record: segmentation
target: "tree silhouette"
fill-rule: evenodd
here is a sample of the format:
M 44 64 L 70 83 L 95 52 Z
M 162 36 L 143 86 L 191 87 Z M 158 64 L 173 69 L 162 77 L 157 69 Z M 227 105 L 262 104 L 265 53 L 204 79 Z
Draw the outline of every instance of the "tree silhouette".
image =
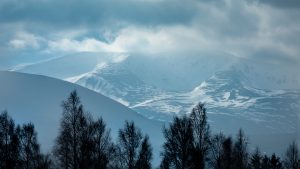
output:
M 51 158 L 49 154 L 43 155 L 44 154 L 40 154 L 38 158 L 38 164 L 37 169 L 52 169 L 53 167 L 53 163 Z
M 181 118 L 175 117 L 173 121 L 168 128 L 164 128 L 163 132 L 166 140 L 163 146 L 164 151 L 163 151 L 162 155 L 164 160 L 162 161 L 164 163 L 160 166 L 164 167 L 168 166 L 169 167 L 179 169 L 185 169 L 189 168 L 193 166 L 192 159 L 192 153 L 194 149 L 194 144 L 193 130 L 191 120 L 187 117 L 185 116 Z
M 213 136 L 211 140 L 210 153 L 209 163 L 212 168 L 217 169 L 221 169 L 221 168 L 223 164 L 223 158 L 222 158 L 224 153 L 223 146 L 223 144 L 226 138 L 225 138 L 224 134 L 220 133 L 218 134 Z
M 221 169 L 230 169 L 232 168 L 233 158 L 233 152 L 232 139 L 233 138 L 229 137 L 225 139 L 222 144 L 222 148 L 223 152 L 221 157 L 222 161 L 221 165 Z
M 67 99 L 68 100 L 62 102 L 63 115 L 60 126 L 59 134 L 56 140 L 56 144 L 53 152 L 57 160 L 60 167 L 66 169 L 83 169 L 87 168 L 96 169 L 103 169 L 107 168 L 111 159 L 115 149 L 111 140 L 110 135 L 110 131 L 106 129 L 106 125 L 102 118 L 100 118 L 95 121 L 93 119 L 89 114 L 85 112 L 76 91 L 73 91 Z
M 273 153 L 271 157 L 270 162 L 271 169 L 283 169 L 283 167 L 279 157 L 278 157 Z
M 71 163 L 72 159 L 71 152 L 71 141 L 72 143 L 71 136 L 71 129 L 68 127 L 70 126 L 63 126 L 64 128 L 62 129 L 61 127 L 60 132 L 56 140 L 56 143 L 54 149 L 54 154 L 60 167 L 66 169 L 72 168 L 71 167 Z
M 167 158 L 163 153 L 163 157 L 159 167 L 161 169 L 170 169 L 170 160 L 168 159 Z
M 197 159 L 192 160 L 195 162 L 195 166 L 197 169 L 201 169 L 205 168 L 205 162 L 209 148 L 210 144 L 210 128 L 208 123 L 207 122 L 207 114 L 206 109 L 203 103 L 198 103 L 192 110 L 190 117 L 193 129 L 194 143 L 195 150 L 194 151 L 195 155 L 193 157 Z
M 134 122 L 130 122 L 126 121 L 124 127 L 124 128 L 119 130 L 118 141 L 119 156 L 120 160 L 122 166 L 120 166 L 118 167 L 129 169 L 134 169 L 134 166 L 135 168 L 138 157 L 138 151 L 141 144 L 142 136 L 140 129 L 135 126 Z
M 271 169 L 271 165 L 269 157 L 266 155 L 265 154 L 262 158 L 262 164 L 261 165 L 262 169 Z
M 234 145 L 233 152 L 234 161 L 233 162 L 234 166 L 232 166 L 236 169 L 247 169 L 248 165 L 248 161 L 247 140 L 245 136 L 243 131 L 240 129 L 237 135 L 236 141 Z
M 250 165 L 252 169 L 262 169 L 262 158 L 263 158 L 260 151 L 258 147 L 255 149 L 255 151 L 252 155 L 250 159 Z
M 16 130 L 15 125 L 13 119 L 8 115 L 7 111 L 4 111 L 4 112 L 0 114 L 0 168 L 7 169 L 12 169 L 17 168 L 20 164 L 20 143 L 19 136 L 20 128 L 19 126 Z
M 37 134 L 35 130 L 34 125 L 31 123 L 23 125 L 20 134 L 21 152 L 22 168 L 28 169 L 37 168 L 39 163 L 38 162 L 40 154 L 40 151 L 39 146 L 40 146 L 37 141 Z
M 6 111 L 0 114 L 0 169 L 17 169 L 21 168 L 30 169 L 34 168 L 35 169 L 48 169 L 52 166 L 52 162 L 47 154 L 47 156 L 40 153 L 39 145 L 37 139 L 37 134 L 34 127 L 33 123 L 24 124 L 21 128 L 18 124 L 16 127 L 13 120 Z
M 151 169 L 152 167 L 151 163 L 152 157 L 152 150 L 151 146 L 149 142 L 149 137 L 147 136 L 145 136 L 141 144 L 141 146 L 140 150 L 136 164 L 136 169 Z
M 59 134 L 56 139 L 56 143 L 53 152 L 54 158 L 49 154 L 44 155 L 40 151 L 40 146 L 37 139 L 37 133 L 33 124 L 15 125 L 14 121 L 5 110 L 0 115 L 0 169 L 49 169 L 53 168 L 74 169 L 140 169 L 151 169 L 152 149 L 148 136 L 143 136 L 141 130 L 135 126 L 134 122 L 125 122 L 124 128 L 119 129 L 117 145 L 112 142 L 110 132 L 102 118 L 95 120 L 87 113 L 84 110 L 76 91 L 72 91 L 68 99 L 62 102 L 63 116 L 61 120 Z M 164 127 L 163 130 L 165 141 L 163 145 L 162 160 L 159 168 L 164 169 L 202 169 L 206 168 L 223 169 L 284 169 L 300 169 L 300 157 L 298 148 L 296 142 L 292 142 L 287 149 L 283 162 L 274 154 L 270 157 L 261 154 L 258 147 L 251 156 L 248 152 L 248 141 L 245 136 L 244 132 L 240 129 L 234 142 L 228 137 L 221 133 L 210 137 L 210 129 L 207 121 L 206 110 L 203 104 L 199 103 L 192 111 L 190 116 L 175 117 L 168 127 Z M 206 162 L 211 165 L 206 166 Z
M 79 163 L 78 165 L 79 159 L 79 139 L 82 130 L 81 129 L 84 116 L 83 107 L 81 104 L 79 96 L 78 96 L 76 91 L 73 91 L 67 99 L 67 100 L 62 102 L 63 115 L 60 126 L 60 132 L 56 142 L 56 147 L 54 152 L 60 162 L 61 166 L 62 167 L 66 169 L 70 168 L 74 169 L 78 169 L 79 167 Z
M 95 169 L 98 168 L 107 168 L 108 165 L 111 158 L 113 158 L 114 148 L 114 146 L 111 140 L 110 133 L 110 131 L 106 129 L 106 125 L 102 118 L 99 118 L 99 119 L 93 122 L 90 127 L 92 131 L 92 143 L 94 151 L 93 155 L 92 156 L 92 160 L 95 162 L 94 167 Z
M 289 146 L 286 152 L 285 157 L 285 167 L 288 169 L 299 169 L 300 167 L 299 158 L 300 158 L 299 154 L 299 150 L 295 141 L 293 141 Z

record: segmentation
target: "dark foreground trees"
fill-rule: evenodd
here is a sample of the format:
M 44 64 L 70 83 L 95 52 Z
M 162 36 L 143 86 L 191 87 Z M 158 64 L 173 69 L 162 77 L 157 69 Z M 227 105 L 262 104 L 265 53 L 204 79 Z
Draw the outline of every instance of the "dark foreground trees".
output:
M 144 169 L 151 168 L 152 150 L 148 136 L 143 136 L 139 128 L 136 127 L 133 122 L 125 122 L 124 129 L 120 129 L 119 134 L 118 146 L 114 145 L 111 139 L 110 132 L 106 127 L 106 125 L 102 118 L 95 120 L 87 113 L 84 110 L 76 91 L 73 91 L 65 102 L 64 100 L 62 106 L 63 112 L 63 116 L 61 120 L 60 131 L 56 141 L 56 144 L 54 150 L 54 154 L 58 163 L 60 168 L 69 169 L 98 169 L 115 168 L 138 169 Z
M 161 164 L 161 168 L 170 168 L 187 169 L 192 168 L 197 169 L 201 169 L 205 168 L 206 163 L 205 163 L 211 143 L 210 137 L 210 133 L 209 124 L 207 123 L 207 119 L 206 110 L 203 104 L 199 103 L 192 111 L 189 117 L 185 116 L 181 117 L 175 117 L 173 121 L 168 128 L 164 128 L 163 131 L 165 137 L 165 141 L 162 154 L 163 160 Z
M 15 168 L 20 165 L 20 138 L 19 140 L 20 132 L 20 128 L 19 126 L 16 128 L 13 120 L 8 115 L 6 111 L 4 111 L 4 112 L 0 114 L 0 168 Z
M 60 126 L 60 131 L 58 136 L 56 140 L 56 144 L 54 150 L 54 154 L 58 163 L 60 167 L 66 169 L 84 169 L 88 168 L 93 169 L 103 169 L 107 168 L 113 155 L 115 151 L 111 139 L 109 130 L 106 129 L 106 125 L 101 117 L 97 120 L 93 120 L 89 114 L 85 112 L 76 91 L 73 91 L 70 95 L 67 100 L 62 102 L 63 115 Z
M 297 145 L 296 142 L 293 142 L 288 148 L 285 155 L 285 161 L 284 163 L 286 168 L 291 169 L 300 169 L 300 159 L 299 150 Z
M 40 151 L 40 146 L 37 140 L 37 134 L 34 127 L 33 123 L 24 124 L 21 128 L 19 125 L 15 126 L 14 120 L 10 117 L 6 111 L 0 114 L 0 169 L 30 169 L 34 168 L 39 169 L 49 169 L 52 163 L 50 159 L 49 159 L 47 155 L 43 155 Z
M 193 130 L 191 120 L 187 117 L 185 116 L 181 118 L 177 117 L 174 118 L 173 123 L 170 124 L 169 128 L 164 128 L 163 132 L 166 140 L 163 146 L 163 150 L 162 156 L 164 160 L 162 164 L 161 163 L 161 168 L 176 168 L 180 169 L 191 168 L 194 166 L 193 162 L 193 158 L 197 158 L 193 153 L 197 151 L 194 148 L 194 143 Z
M 136 164 L 136 169 L 151 169 L 152 167 L 151 160 L 152 162 L 152 149 L 151 145 L 149 141 L 149 137 L 146 135 L 143 140 L 141 144 L 141 145 L 138 157 Z
M 240 129 L 238 132 L 236 139 L 236 141 L 233 148 L 233 168 L 238 169 L 247 169 L 248 167 L 248 152 L 247 148 L 248 142 L 243 131 Z
M 165 140 L 162 153 L 162 158 L 160 166 L 161 169 L 202 169 L 206 168 L 221 169 L 283 169 L 283 162 L 286 169 L 299 169 L 299 154 L 297 145 L 294 143 L 290 145 L 286 153 L 286 157 L 284 161 L 281 161 L 279 157 L 274 154 L 270 157 L 266 155 L 262 155 L 258 149 L 251 155 L 248 150 L 248 140 L 242 130 L 240 129 L 235 139 L 226 136 L 221 133 L 212 136 L 210 133 L 209 126 L 207 122 L 206 110 L 203 104 L 199 103 L 193 110 L 190 116 L 175 117 L 168 127 L 163 129 Z
M 63 169 L 148 169 L 152 168 L 151 162 L 152 158 L 152 148 L 148 136 L 143 134 L 141 130 L 132 122 L 125 121 L 124 128 L 120 129 L 118 135 L 118 139 L 114 145 L 110 135 L 110 131 L 102 118 L 94 119 L 84 110 L 76 91 L 73 91 L 67 99 L 62 103 L 63 115 L 61 120 L 59 133 L 56 140 L 52 155 L 45 155 L 41 153 L 39 144 L 37 140 L 37 133 L 33 124 L 15 125 L 14 121 L 6 112 L 0 113 L 0 169 L 50 169 L 54 168 Z M 189 116 L 175 117 L 169 126 L 165 127 L 163 131 L 165 138 L 161 155 L 162 158 L 160 168 L 165 169 L 231 169 L 300 169 L 299 149 L 295 141 L 288 148 L 282 160 L 274 154 L 270 156 L 262 154 L 258 148 L 251 154 L 248 150 L 248 141 L 243 131 L 239 130 L 237 137 L 233 139 L 221 133 L 214 135 L 211 134 L 207 120 L 206 110 L 203 104 L 200 103 L 194 108 Z
M 219 134 L 212 136 L 211 141 L 210 156 L 209 154 L 210 158 L 208 162 L 208 164 L 213 168 L 217 169 L 221 169 L 224 164 L 223 165 L 224 157 L 223 158 L 224 154 L 225 147 L 224 149 L 223 144 L 226 138 L 224 134 L 220 133 Z
M 149 169 L 153 167 L 151 167 L 152 153 L 152 148 L 149 142 L 149 138 L 147 135 L 143 136 L 140 130 L 140 129 L 135 126 L 134 122 L 130 122 L 126 121 L 124 127 L 124 128 L 119 130 L 118 140 L 117 151 L 117 158 L 118 162 L 116 168 L 129 169 Z
M 190 115 L 190 120 L 192 124 L 193 132 L 194 143 L 193 158 L 193 164 L 196 169 L 200 169 L 205 168 L 206 163 L 205 162 L 211 142 L 210 137 L 210 127 L 207 121 L 207 113 L 203 103 L 198 103 L 192 110 L 192 111 Z
M 31 123 L 30 123 L 22 126 L 22 129 L 20 133 L 20 144 L 21 150 L 20 148 L 21 156 L 21 161 L 23 161 L 23 168 L 28 169 L 34 168 L 38 168 L 39 159 L 40 157 L 40 150 L 39 146 L 40 146 L 37 142 L 37 133 L 35 132 L 34 125 Z

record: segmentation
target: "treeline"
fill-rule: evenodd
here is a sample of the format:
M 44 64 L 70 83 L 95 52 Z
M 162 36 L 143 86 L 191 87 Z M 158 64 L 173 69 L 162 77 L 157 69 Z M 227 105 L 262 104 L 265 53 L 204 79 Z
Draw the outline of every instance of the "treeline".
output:
M 8 115 L 6 111 L 0 114 L 0 168 L 3 169 L 34 169 L 32 168 L 41 169 L 50 167 L 51 163 L 52 163 L 48 155 L 43 155 L 40 151 L 40 146 L 37 141 L 37 134 L 34 127 L 32 123 L 25 124 L 21 126 L 19 125 L 15 125 L 14 120 L 10 117 Z
M 132 122 L 125 121 L 124 127 L 119 131 L 117 140 L 114 142 L 111 137 L 110 132 L 102 118 L 95 119 L 88 113 L 85 110 L 76 91 L 73 91 L 67 99 L 61 103 L 63 112 L 59 128 L 59 132 L 53 150 L 48 154 L 43 154 L 40 150 L 40 146 L 37 140 L 37 133 L 32 123 L 21 125 L 15 125 L 14 121 L 6 112 L 0 113 L 0 169 L 98 169 L 152 169 L 152 148 L 148 136 L 142 133 L 140 129 Z M 206 110 L 203 104 L 199 103 L 192 111 L 189 116 L 175 117 L 171 123 L 162 129 L 165 139 L 161 153 L 161 163 L 158 168 L 165 169 L 204 169 L 208 168 L 217 169 L 300 169 L 300 161 L 299 150 L 295 142 L 288 146 L 287 150 L 283 159 L 274 154 L 271 157 L 264 154 L 257 148 L 254 152 L 250 153 L 248 149 L 248 141 L 243 131 L 240 129 L 235 139 L 221 133 L 217 134 L 212 134 L 208 123 Z
M 207 122 L 206 110 L 203 104 L 199 103 L 192 111 L 189 116 L 175 117 L 169 127 L 163 129 L 165 140 L 163 147 L 162 156 L 163 158 L 160 167 L 162 169 L 203 169 L 207 168 L 218 169 L 300 169 L 300 159 L 298 147 L 294 141 L 287 149 L 284 159 L 282 161 L 275 153 L 268 157 L 266 154 L 262 154 L 258 148 L 252 153 L 249 152 L 248 147 L 248 140 L 241 128 L 234 139 L 229 136 L 225 136 L 223 133 L 215 134 L 211 134 L 209 125 Z

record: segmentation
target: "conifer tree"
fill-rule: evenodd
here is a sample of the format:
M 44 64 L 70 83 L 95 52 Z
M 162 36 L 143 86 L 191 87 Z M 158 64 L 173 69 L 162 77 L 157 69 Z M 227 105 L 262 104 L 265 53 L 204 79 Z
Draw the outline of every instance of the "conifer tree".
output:
M 278 157 L 273 153 L 271 157 L 270 162 L 271 169 L 283 169 L 282 163 L 279 157 Z
M 254 150 L 256 151 L 252 154 L 250 161 L 250 165 L 252 169 L 262 169 L 262 156 L 258 147 Z

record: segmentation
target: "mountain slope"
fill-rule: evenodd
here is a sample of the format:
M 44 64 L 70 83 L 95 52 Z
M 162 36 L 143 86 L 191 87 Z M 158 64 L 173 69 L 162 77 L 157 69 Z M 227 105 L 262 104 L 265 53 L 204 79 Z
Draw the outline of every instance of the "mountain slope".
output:
M 118 100 L 122 99 L 128 106 L 146 117 L 166 121 L 171 120 L 174 115 L 182 115 L 188 113 L 196 103 L 200 101 L 206 104 L 208 111 L 208 118 L 214 132 L 224 131 L 227 134 L 231 135 L 241 128 L 250 136 L 250 144 L 251 148 L 259 146 L 268 153 L 275 153 L 282 154 L 286 147 L 282 146 L 278 147 L 278 145 L 286 145 L 293 140 L 299 140 L 300 130 L 300 90 L 271 90 L 259 89 L 247 86 L 249 83 L 243 72 L 233 67 L 225 71 L 216 72 L 215 74 L 190 91 L 168 91 L 156 88 L 144 82 L 127 69 L 118 65 L 108 65 L 96 71 L 90 72 L 78 78 L 74 82 L 81 85 L 104 94 Z
M 191 100 L 199 100 L 206 103 L 208 108 L 212 113 L 214 117 L 219 116 L 227 116 L 231 118 L 236 117 L 241 118 L 234 124 L 247 129 L 252 133 L 291 133 L 300 131 L 300 124 L 299 126 L 300 118 L 300 90 L 267 90 L 259 89 L 247 86 L 248 82 L 243 73 L 235 69 L 230 70 L 216 73 L 214 76 L 204 82 L 189 93 L 187 94 Z M 251 126 L 242 123 L 246 120 L 252 122 Z
M 33 72 L 39 74 L 47 73 L 45 67 L 51 67 L 58 68 L 64 74 L 70 74 L 71 72 L 75 75 L 64 79 L 103 94 L 133 109 L 139 113 L 147 117 L 162 120 L 170 120 L 174 114 L 183 114 L 188 113 L 195 104 L 200 101 L 206 103 L 208 108 L 212 115 L 212 122 L 221 127 L 223 123 L 217 123 L 217 119 L 225 118 L 231 120 L 227 117 L 243 119 L 241 121 L 250 121 L 256 124 L 261 124 L 268 131 L 276 132 L 281 131 L 297 131 L 299 127 L 298 119 L 300 108 L 299 100 L 300 96 L 300 90 L 279 90 L 275 88 L 289 86 L 290 82 L 276 84 L 272 80 L 280 81 L 281 76 L 271 78 L 275 72 L 269 71 L 266 77 L 263 75 L 258 76 L 256 72 L 262 70 L 263 66 L 253 60 L 244 59 L 228 61 L 231 57 L 225 56 L 218 60 L 209 57 L 183 56 L 179 57 L 163 56 L 158 57 L 152 56 L 142 56 L 138 54 L 133 54 L 123 60 L 114 63 L 113 58 L 121 58 L 122 54 L 102 54 L 85 53 L 72 56 L 67 56 L 40 64 L 33 65 L 20 70 L 22 71 L 34 70 Z M 88 64 L 87 69 L 79 74 L 61 65 L 64 63 L 75 66 L 80 60 L 84 60 L 85 56 L 94 60 L 92 64 Z M 238 123 L 233 126 L 228 128 L 244 127 L 243 123 Z M 273 63 L 264 63 L 264 66 L 268 66 L 268 70 L 274 66 Z M 265 87 L 269 86 L 273 90 L 258 88 L 257 86 Z M 49 75 L 54 76 L 59 76 L 48 70 Z M 257 132 L 257 129 L 252 127 L 252 132 Z M 267 86 L 258 85 L 260 83 L 266 84 Z M 187 85 L 184 87 L 179 87 L 183 85 Z M 178 90 L 185 88 L 187 90 Z
M 252 133 L 263 132 L 294 132 L 299 130 L 300 91 L 298 90 L 270 90 L 253 88 L 249 86 L 249 81 L 241 70 L 232 67 L 223 71 L 217 72 L 212 76 L 190 91 L 168 91 L 157 88 L 146 83 L 136 76 L 135 73 L 118 63 L 105 66 L 74 79 L 73 83 L 77 83 L 90 89 L 104 94 L 126 105 L 147 117 L 162 120 L 170 120 L 174 114 L 185 114 L 189 112 L 196 103 L 200 101 L 206 104 L 211 115 L 210 119 L 213 125 L 219 129 L 224 128 L 224 123 L 218 119 L 227 119 L 232 122 L 235 118 L 237 122 L 231 125 L 226 125 L 227 131 L 237 128 L 242 127 L 248 130 Z M 257 130 L 259 126 L 261 129 Z
M 77 53 L 56 57 L 35 63 L 22 65 L 18 65 L 11 68 L 10 70 L 15 71 L 21 71 L 19 72 L 38 74 L 62 79 L 78 75 L 92 70 L 100 64 L 107 63 L 111 63 L 118 62 L 126 58 L 127 55 L 120 53 L 110 53 L 88 52 L 80 52 Z
M 120 67 L 134 73 L 135 76 L 147 84 L 165 90 L 170 90 L 174 91 L 183 90 L 189 90 L 211 76 L 217 71 L 225 70 L 237 61 L 234 57 L 221 53 L 212 53 L 205 52 L 200 56 L 197 54 L 175 55 L 159 54 L 159 56 L 153 55 L 147 55 L 139 53 L 132 53 L 128 54 L 124 53 L 105 53 L 85 52 L 81 52 L 55 58 L 41 62 L 29 65 L 12 67 L 11 70 L 29 73 L 39 74 L 62 79 L 70 78 L 76 76 L 92 71 L 99 65 L 105 64 L 109 65 L 113 64 L 115 68 Z
M 278 147 L 278 145 L 287 145 L 291 140 L 296 139 L 300 141 L 300 92 L 296 77 L 293 73 L 287 75 L 276 68 L 276 64 L 244 59 L 236 60 L 228 56 L 220 57 L 222 59 L 210 58 L 211 55 L 203 56 L 173 56 L 144 56 L 137 54 L 133 54 L 124 60 L 117 62 L 105 61 L 96 62 L 94 67 L 91 66 L 89 70 L 64 79 L 78 84 L 103 94 L 127 106 L 146 117 L 163 121 L 170 121 L 174 115 L 181 115 L 189 113 L 193 106 L 200 101 L 205 103 L 208 110 L 208 118 L 213 130 L 217 132 L 222 131 L 228 134 L 234 134 L 239 128 L 243 128 L 247 134 L 251 135 L 253 146 L 260 145 L 267 151 L 271 153 L 274 151 L 282 153 L 285 147 Z M 72 60 L 72 56 L 64 60 L 76 65 L 77 60 Z M 42 74 L 46 70 L 40 67 L 41 70 L 36 69 L 33 73 Z M 73 69 L 67 69 L 57 66 L 63 71 L 69 72 Z M 77 57 L 84 61 L 84 55 L 78 55 Z M 51 75 L 51 71 L 48 70 L 51 76 L 56 76 L 55 74 Z M 54 64 L 51 62 L 45 62 L 47 64 Z M 34 68 L 40 65 L 33 65 Z
M 128 108 L 100 94 L 74 84 L 60 80 L 38 75 L 25 74 L 21 73 L 0 71 L 0 109 L 4 110 L 4 109 L 8 110 L 9 114 L 15 119 L 17 123 L 33 122 L 35 124 L 38 134 L 38 136 L 44 150 L 48 151 L 52 146 L 58 131 L 59 121 L 62 111 L 60 107 L 61 101 L 66 99 L 72 90 L 77 90 L 85 109 L 92 114 L 95 118 L 101 116 L 106 121 L 107 125 L 111 130 L 113 138 L 116 138 L 119 128 L 122 128 L 125 120 L 133 120 L 142 131 L 150 136 L 150 140 L 154 148 L 155 162 L 158 163 L 159 151 L 162 141 L 162 135 L 161 131 L 162 123 L 152 120 L 147 119 Z

